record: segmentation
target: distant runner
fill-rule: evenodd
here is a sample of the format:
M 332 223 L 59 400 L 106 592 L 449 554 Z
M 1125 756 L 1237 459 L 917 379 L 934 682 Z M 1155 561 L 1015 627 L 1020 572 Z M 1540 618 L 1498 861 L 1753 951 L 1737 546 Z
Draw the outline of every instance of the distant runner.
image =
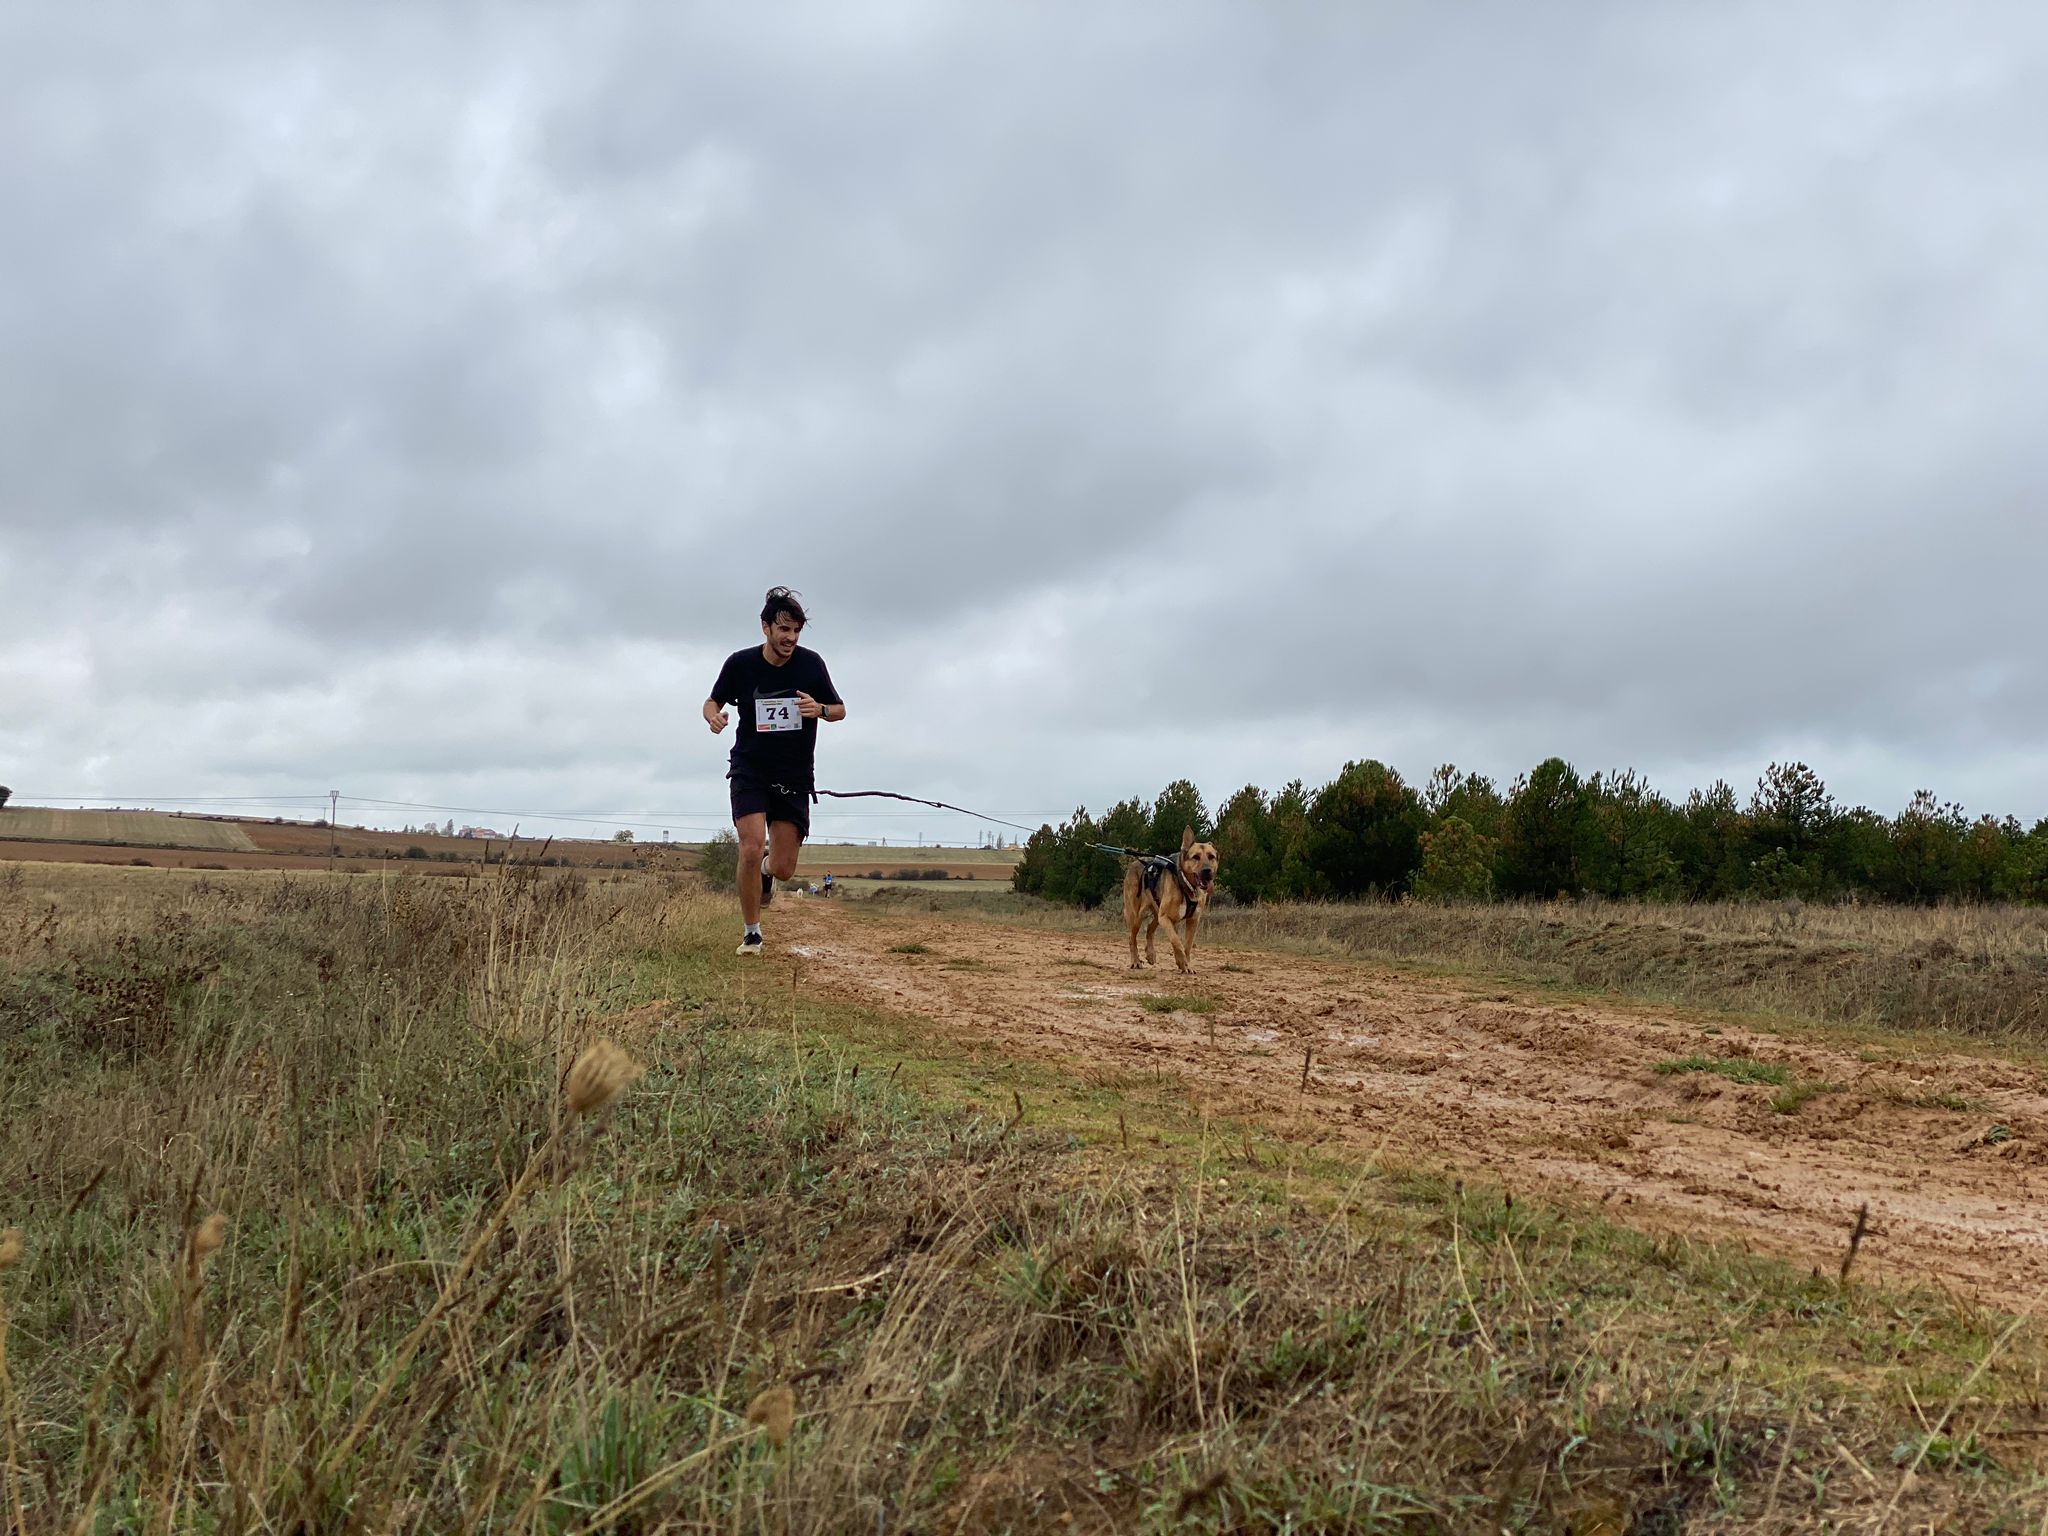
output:
M 797 595 L 784 586 L 768 591 L 760 617 L 764 644 L 736 652 L 726 660 L 701 713 L 715 736 L 731 723 L 725 705 L 740 705 L 741 718 L 728 769 L 732 817 L 739 844 L 739 898 L 745 929 L 737 954 L 758 957 L 763 947 L 759 910 L 772 901 L 775 879 L 791 880 L 808 830 L 818 721 L 843 721 L 846 711 L 820 655 L 797 644 L 807 619 Z

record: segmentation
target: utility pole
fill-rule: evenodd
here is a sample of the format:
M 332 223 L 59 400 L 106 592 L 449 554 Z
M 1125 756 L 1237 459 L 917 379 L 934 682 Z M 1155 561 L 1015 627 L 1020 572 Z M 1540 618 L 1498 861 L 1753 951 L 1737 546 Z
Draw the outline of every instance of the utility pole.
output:
M 330 836 L 330 858 L 335 857 L 338 852 L 337 829 L 338 803 L 339 789 L 330 789 L 330 816 L 329 820 Z

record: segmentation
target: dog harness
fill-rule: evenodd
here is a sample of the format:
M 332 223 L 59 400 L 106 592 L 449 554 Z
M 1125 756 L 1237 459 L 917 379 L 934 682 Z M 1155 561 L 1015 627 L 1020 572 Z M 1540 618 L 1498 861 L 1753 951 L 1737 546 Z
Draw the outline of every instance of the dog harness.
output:
M 1195 888 L 1180 871 L 1177 855 L 1155 855 L 1142 856 L 1142 880 L 1144 887 L 1155 903 L 1159 901 L 1160 883 L 1164 873 L 1171 872 L 1190 910 L 1198 905 Z

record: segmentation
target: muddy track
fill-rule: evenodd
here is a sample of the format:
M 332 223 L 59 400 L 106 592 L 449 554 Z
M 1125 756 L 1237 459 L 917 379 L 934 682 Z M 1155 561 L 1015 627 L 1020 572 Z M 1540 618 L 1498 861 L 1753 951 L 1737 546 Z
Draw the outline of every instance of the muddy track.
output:
M 1861 1202 L 1871 1210 L 1857 1272 L 1948 1285 L 2007 1302 L 2048 1282 L 2048 1080 L 2034 1067 L 1975 1056 L 1904 1055 L 1606 1008 L 1533 1002 L 1346 962 L 1203 946 L 1196 978 L 1177 978 L 1162 943 L 1163 970 L 1131 973 L 1119 939 L 907 914 L 878 921 L 818 902 L 773 911 L 775 950 L 801 952 L 806 987 L 943 1021 L 948 1031 L 1021 1057 L 1097 1072 L 1173 1073 L 1208 1111 L 1376 1149 L 1415 1165 L 1487 1175 L 1511 1188 L 1592 1200 L 1634 1227 L 1720 1237 L 1834 1271 Z M 1658 1066 L 1691 1057 L 1747 1057 L 1787 1068 L 1790 1084 L 1826 1085 L 1785 1112 L 1773 1106 L 1786 1087 Z M 1140 997 L 1183 992 L 1216 999 L 1209 1014 L 1148 1012 Z M 911 939 L 927 946 L 923 955 L 890 952 Z

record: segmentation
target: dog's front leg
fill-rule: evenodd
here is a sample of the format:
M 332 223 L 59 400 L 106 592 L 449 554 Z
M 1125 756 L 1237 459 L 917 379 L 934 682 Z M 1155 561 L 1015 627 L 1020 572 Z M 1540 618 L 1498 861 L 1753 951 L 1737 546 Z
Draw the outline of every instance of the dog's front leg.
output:
M 1191 972 L 1190 954 L 1181 936 L 1178 923 L 1165 922 L 1177 969 L 1183 973 Z

